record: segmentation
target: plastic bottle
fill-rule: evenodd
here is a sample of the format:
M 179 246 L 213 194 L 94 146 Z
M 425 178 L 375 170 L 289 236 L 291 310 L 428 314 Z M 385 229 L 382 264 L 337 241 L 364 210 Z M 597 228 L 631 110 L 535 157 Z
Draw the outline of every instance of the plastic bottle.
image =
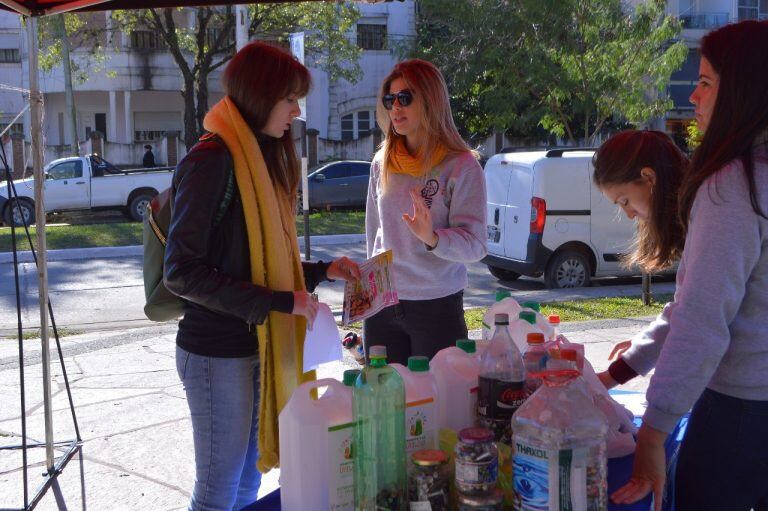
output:
M 478 417 L 478 424 L 492 431 L 496 440 L 510 445 L 511 440 L 510 417 L 525 400 L 525 371 L 521 353 L 513 341 L 508 330 L 509 322 L 508 314 L 496 314 L 494 335 L 482 358 L 479 376 Z
M 414 453 L 421 450 L 433 450 L 439 448 L 439 441 L 437 425 L 438 421 L 437 386 L 435 378 L 430 369 L 429 359 L 424 356 L 410 356 L 407 367 L 394 363 L 389 365 L 400 374 L 404 381 L 406 406 L 405 413 L 405 432 L 407 460 Z
M 543 334 L 539 332 L 535 332 L 527 334 L 527 347 L 523 354 L 523 358 L 526 372 L 526 391 L 528 395 L 532 394 L 540 386 L 542 382 L 541 378 L 533 377 L 532 374 L 543 371 L 545 367 L 547 353 L 544 344 L 545 340 Z
M 521 310 L 521 306 L 515 299 L 511 297 L 511 293 L 507 290 L 497 290 L 495 298 L 495 302 L 486 312 L 483 318 L 482 331 L 481 336 L 482 340 L 487 341 L 491 339 L 493 335 L 495 314 L 504 313 L 508 314 L 510 318 L 516 318 Z
M 353 470 L 354 463 L 353 442 L 354 426 L 352 410 L 352 395 L 350 388 L 333 379 L 322 379 L 304 384 L 297 388 L 279 415 L 279 434 L 281 470 L 280 477 L 282 509 L 288 511 L 299 511 L 309 509 L 329 509 L 350 511 L 354 509 Z M 312 390 L 327 386 L 326 392 L 316 400 L 312 398 Z M 353 380 L 356 374 L 349 375 L 345 374 L 345 382 Z M 305 467 L 317 467 L 308 471 Z
M 548 315 L 548 320 L 549 324 L 552 328 L 552 335 L 549 341 L 554 341 L 561 332 L 560 327 L 561 320 L 559 315 L 555 314 Z
M 478 386 L 478 376 L 480 369 L 480 359 L 473 353 L 469 353 L 461 348 L 453 346 L 439 351 L 432 359 L 430 363 L 430 369 L 434 376 L 437 388 L 438 428 L 448 428 L 458 431 L 467 427 L 474 426 L 476 421 Z
M 608 427 L 606 419 L 589 398 L 580 392 L 574 385 L 580 378 L 575 370 L 559 371 L 558 377 L 545 377 L 543 385 L 519 408 L 512 418 L 514 449 L 513 465 L 514 488 L 521 500 L 521 509 L 567 509 L 591 511 L 602 511 L 607 509 L 606 456 L 606 434 Z
M 534 301 L 526 301 L 521 304 L 521 311 L 525 311 L 534 312 L 536 316 L 535 324 L 540 331 L 545 334 L 545 339 L 550 340 L 553 336 L 553 327 L 549 322 L 548 317 L 541 313 L 541 303 Z
M 519 351 L 524 351 L 527 347 L 527 337 L 529 333 L 544 333 L 536 326 L 536 317 L 535 312 L 529 310 L 519 312 L 515 320 L 510 323 L 510 334 Z
M 355 448 L 354 479 L 354 495 L 355 509 L 359 511 L 377 511 L 381 510 L 406 511 L 407 492 L 405 429 L 405 389 L 402 377 L 386 363 L 386 348 L 382 346 L 371 346 L 369 352 L 370 363 L 362 370 L 353 389 L 354 444 Z M 316 504 L 306 509 L 320 509 Z M 316 466 L 305 462 L 304 467 Z

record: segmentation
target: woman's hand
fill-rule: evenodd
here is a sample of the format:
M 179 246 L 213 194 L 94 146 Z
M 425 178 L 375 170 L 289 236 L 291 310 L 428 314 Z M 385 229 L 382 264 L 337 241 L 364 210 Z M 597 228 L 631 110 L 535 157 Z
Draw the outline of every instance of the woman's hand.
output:
M 632 344 L 632 340 L 626 340 L 616 344 L 609 355 L 609 360 L 613 360 L 614 358 L 618 358 L 631 348 Z
M 606 389 L 610 390 L 620 384 L 614 380 L 607 370 L 596 374 L 598 378 Z
M 629 504 L 639 501 L 652 491 L 654 496 L 654 511 L 661 511 L 666 474 L 666 462 L 664 444 L 667 434 L 645 424 L 639 429 L 632 476 L 629 482 L 611 495 L 611 500 L 618 504 Z
M 294 304 L 292 314 L 304 316 L 306 319 L 309 330 L 311 330 L 319 307 L 318 302 L 310 294 L 305 291 L 293 291 L 294 299 Z
M 413 216 L 406 213 L 402 215 L 403 220 L 411 231 L 417 238 L 433 249 L 438 244 L 438 237 L 433 228 L 433 223 L 430 209 L 426 206 L 418 188 L 410 189 L 410 193 L 413 204 Z
M 358 264 L 345 256 L 332 262 L 327 268 L 326 273 L 327 278 L 333 280 L 359 280 L 361 276 L 360 270 Z

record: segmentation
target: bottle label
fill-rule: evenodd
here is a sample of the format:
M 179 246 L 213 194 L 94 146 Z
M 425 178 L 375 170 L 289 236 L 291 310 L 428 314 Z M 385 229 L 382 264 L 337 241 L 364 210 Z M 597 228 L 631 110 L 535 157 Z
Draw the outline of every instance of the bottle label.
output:
M 525 389 L 525 381 L 502 381 L 497 379 L 479 376 L 478 414 L 482 417 L 492 419 L 499 419 L 510 418 L 514 413 L 524 402 L 527 396 Z
M 513 462 L 514 488 L 520 498 L 520 511 L 573 511 L 579 509 L 587 509 L 587 448 L 548 450 L 531 442 L 516 439 Z
M 461 483 L 470 485 L 475 484 L 495 484 L 498 477 L 498 458 L 493 456 L 489 461 L 483 462 L 476 462 L 464 460 L 457 458 L 455 462 L 455 480 Z
M 354 490 L 353 479 L 354 457 L 354 447 L 353 440 L 354 422 L 335 426 L 328 428 L 329 450 L 329 511 L 352 511 L 354 507 Z
M 411 402 L 406 404 L 405 414 L 406 428 L 406 450 L 408 454 L 424 449 L 437 449 L 436 420 L 434 409 L 435 405 L 433 397 L 427 399 Z

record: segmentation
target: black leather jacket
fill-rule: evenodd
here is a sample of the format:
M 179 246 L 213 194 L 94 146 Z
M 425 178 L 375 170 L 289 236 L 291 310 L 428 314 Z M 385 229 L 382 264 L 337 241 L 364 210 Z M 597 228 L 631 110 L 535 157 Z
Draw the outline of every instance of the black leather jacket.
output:
M 244 357 L 256 354 L 255 325 L 263 323 L 269 311 L 290 313 L 293 308 L 293 294 L 289 291 L 275 291 L 252 284 L 247 233 L 243 209 L 236 183 L 234 193 L 225 214 L 218 225 L 214 225 L 214 219 L 224 198 L 227 182 L 226 167 L 233 168 L 231 157 L 223 142 L 215 136 L 206 136 L 196 145 L 177 166 L 172 183 L 174 197 L 165 257 L 164 282 L 169 290 L 186 300 L 184 317 L 180 320 L 176 343 L 182 348 L 198 355 L 224 357 Z M 327 263 L 302 263 L 307 287 L 310 292 L 326 277 Z

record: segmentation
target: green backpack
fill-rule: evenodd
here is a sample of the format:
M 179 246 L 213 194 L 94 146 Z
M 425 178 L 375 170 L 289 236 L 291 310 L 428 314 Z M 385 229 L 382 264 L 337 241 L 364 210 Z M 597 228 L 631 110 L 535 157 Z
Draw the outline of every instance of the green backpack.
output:
M 163 283 L 164 261 L 164 256 L 171 217 L 171 204 L 173 200 L 172 188 L 168 188 L 153 198 L 148 207 L 144 217 L 143 236 L 143 273 L 146 304 L 144 308 L 145 315 L 152 321 L 162 322 L 180 318 L 184 313 L 184 306 L 185 300 L 170 292 Z M 231 202 L 234 192 L 234 176 L 232 170 L 228 165 L 226 170 L 228 174 L 225 192 L 213 223 L 214 229 L 220 224 Z

